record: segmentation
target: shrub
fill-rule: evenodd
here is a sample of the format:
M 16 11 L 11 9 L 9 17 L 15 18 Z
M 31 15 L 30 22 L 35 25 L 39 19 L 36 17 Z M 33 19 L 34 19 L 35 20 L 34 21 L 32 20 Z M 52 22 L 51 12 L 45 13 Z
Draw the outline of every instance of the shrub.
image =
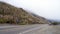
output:
M 55 22 L 51 24 L 56 25 L 59 23 Z

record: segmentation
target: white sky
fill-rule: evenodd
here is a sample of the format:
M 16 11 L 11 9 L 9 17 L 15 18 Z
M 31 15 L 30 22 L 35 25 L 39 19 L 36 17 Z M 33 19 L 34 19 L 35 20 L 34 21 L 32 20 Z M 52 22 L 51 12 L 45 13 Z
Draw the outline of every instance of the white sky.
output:
M 0 1 L 4 1 L 9 3 L 18 7 L 22 7 L 22 8 L 30 10 L 32 12 L 44 17 L 50 19 L 56 19 L 60 20 L 60 0 L 0 0 Z

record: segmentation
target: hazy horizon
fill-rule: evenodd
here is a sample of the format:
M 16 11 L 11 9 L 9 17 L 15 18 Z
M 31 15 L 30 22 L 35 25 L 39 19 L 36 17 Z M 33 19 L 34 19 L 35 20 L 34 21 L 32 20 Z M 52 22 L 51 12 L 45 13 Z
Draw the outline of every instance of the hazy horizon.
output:
M 59 17 L 60 13 L 60 0 L 0 0 L 1 1 L 3 1 L 11 4 L 15 6 L 23 8 L 28 10 L 36 14 L 46 18 L 49 19 L 53 19 L 60 20 L 60 15 Z

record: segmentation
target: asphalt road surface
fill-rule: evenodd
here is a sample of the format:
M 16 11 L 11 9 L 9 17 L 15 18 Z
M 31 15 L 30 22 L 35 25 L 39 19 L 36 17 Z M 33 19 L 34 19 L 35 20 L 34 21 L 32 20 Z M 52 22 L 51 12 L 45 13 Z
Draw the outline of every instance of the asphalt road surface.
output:
M 34 25 L 0 25 L 0 34 L 60 34 L 60 25 L 54 25 L 42 24 L 36 24 Z

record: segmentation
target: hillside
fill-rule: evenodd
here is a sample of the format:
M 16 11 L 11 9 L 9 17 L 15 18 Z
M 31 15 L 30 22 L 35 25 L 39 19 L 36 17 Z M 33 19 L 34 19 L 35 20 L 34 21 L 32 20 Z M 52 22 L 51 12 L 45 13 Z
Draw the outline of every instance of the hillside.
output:
M 34 13 L 34 15 L 30 13 L 29 13 L 25 10 L 22 8 L 18 8 L 4 2 L 0 2 L 0 23 L 4 23 L 13 24 L 37 24 L 48 23 L 48 21 L 44 18 L 40 16 L 38 17 L 37 15 L 36 17 Z

